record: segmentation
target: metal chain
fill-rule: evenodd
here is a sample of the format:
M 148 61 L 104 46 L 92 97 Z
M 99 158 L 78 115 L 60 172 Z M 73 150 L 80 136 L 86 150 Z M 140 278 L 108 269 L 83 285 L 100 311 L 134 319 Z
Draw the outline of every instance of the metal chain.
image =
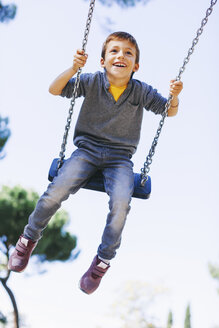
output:
M 169 94 L 167 102 L 165 106 L 165 110 L 159 123 L 159 125 L 155 136 L 148 154 L 144 163 L 144 166 L 141 170 L 141 177 L 142 175 L 141 185 L 144 186 L 146 181 L 148 180 L 148 174 L 150 170 L 150 166 L 152 163 L 152 157 L 153 157 L 155 153 L 155 149 L 157 145 L 159 137 L 161 133 L 165 120 L 167 116 L 168 110 L 170 106 L 172 98 L 173 97 Z M 209 8 L 207 9 L 205 18 L 203 19 L 202 19 L 200 28 L 197 31 L 196 37 L 194 38 L 192 42 L 192 46 L 189 48 L 188 53 L 185 59 L 184 59 L 182 67 L 180 67 L 179 72 L 176 78 L 178 82 L 181 78 L 181 76 L 185 70 L 185 68 L 189 61 L 191 56 L 194 51 L 194 49 L 199 40 L 199 38 L 203 32 L 203 29 L 205 25 L 206 25 L 208 21 L 208 17 L 209 17 L 213 10 L 213 6 L 216 4 L 217 0 L 211 0 L 211 4 Z
M 68 113 L 67 122 L 65 127 L 65 131 L 63 136 L 63 140 L 61 145 L 61 149 L 59 155 L 59 161 L 58 168 L 60 168 L 64 160 L 66 147 L 68 135 L 70 128 L 73 113 L 73 109 L 75 104 L 75 100 L 77 96 L 77 92 L 79 87 L 80 80 L 80 76 L 83 68 L 79 68 L 74 85 L 74 87 L 70 104 L 69 112 Z M 86 26 L 82 43 L 82 50 L 85 51 L 88 40 L 88 36 L 89 34 L 92 17 L 95 3 L 95 0 L 91 0 L 90 3 L 87 21 L 86 22 Z

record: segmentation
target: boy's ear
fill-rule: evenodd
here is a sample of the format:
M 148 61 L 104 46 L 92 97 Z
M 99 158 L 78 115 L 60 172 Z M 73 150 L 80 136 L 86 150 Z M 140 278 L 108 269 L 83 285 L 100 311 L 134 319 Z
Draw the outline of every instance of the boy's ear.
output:
M 137 72 L 139 68 L 139 63 L 135 63 L 135 65 L 133 69 L 133 72 Z
M 103 58 L 101 58 L 100 63 L 102 68 L 105 68 L 105 62 Z

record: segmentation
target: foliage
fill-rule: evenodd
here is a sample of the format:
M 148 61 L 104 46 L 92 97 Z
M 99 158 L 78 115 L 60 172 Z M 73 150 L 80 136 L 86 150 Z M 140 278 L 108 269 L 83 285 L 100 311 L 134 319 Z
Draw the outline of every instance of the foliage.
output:
M 1 311 L 0 314 L 0 323 L 5 324 L 7 323 L 7 319 L 2 313 Z
M 115 316 L 119 318 L 121 322 L 121 328 L 131 328 L 135 327 L 144 328 L 158 328 L 155 322 L 156 318 L 152 315 L 152 311 L 151 306 L 157 297 L 165 291 L 160 288 L 154 287 L 144 282 L 138 281 L 130 281 L 125 283 L 120 289 L 118 295 L 117 301 L 113 305 L 113 311 L 115 312 Z
M 167 328 L 172 328 L 173 324 L 173 316 L 172 311 L 169 311 L 167 324 Z
M 135 5 L 142 3 L 140 4 L 145 4 L 150 1 L 148 0 L 99 0 L 103 5 L 110 6 L 114 4 L 116 4 L 120 6 L 121 7 L 125 8 L 132 7 L 137 6 Z
M 217 280 L 218 283 L 219 281 L 219 266 L 217 265 L 215 265 L 209 264 L 209 270 L 212 277 L 213 278 Z M 218 289 L 218 294 L 219 292 L 219 287 Z
M 0 240 L 4 246 L 4 254 L 7 254 L 10 248 L 16 244 L 18 237 L 23 231 L 24 226 L 27 224 L 27 218 L 34 209 L 39 196 L 36 192 L 30 190 L 26 190 L 20 186 L 16 186 L 12 188 L 5 186 L 3 186 L 0 192 L 0 215 L 1 219 L 0 232 Z M 41 261 L 48 260 L 48 261 L 59 260 L 63 261 L 69 258 L 73 249 L 76 247 L 76 237 L 71 235 L 69 232 L 64 231 L 64 227 L 69 220 L 69 216 L 63 209 L 55 215 L 45 231 L 45 238 L 43 238 L 35 249 L 33 254 L 40 255 Z
M 186 314 L 184 324 L 184 328 L 191 328 L 191 318 L 190 305 L 188 305 L 186 309 Z
M 69 220 L 69 216 L 67 212 L 62 210 L 57 212 L 53 220 L 52 219 L 44 233 L 44 236 L 33 253 L 39 255 L 39 259 L 42 261 L 46 260 L 51 261 L 57 260 L 64 261 L 68 259 L 70 255 L 72 250 L 76 247 L 76 237 L 72 236 L 69 232 L 62 230 Z
M 17 8 L 15 4 L 10 4 L 3 6 L 1 2 L 0 3 L 0 22 L 7 22 L 13 19 L 14 19 L 14 18 L 16 14 Z
M 1 118 L 0 116 L 0 159 L 4 157 L 2 151 L 3 153 L 3 149 L 7 141 L 10 136 L 10 131 L 8 127 L 8 122 L 9 122 L 8 118 Z

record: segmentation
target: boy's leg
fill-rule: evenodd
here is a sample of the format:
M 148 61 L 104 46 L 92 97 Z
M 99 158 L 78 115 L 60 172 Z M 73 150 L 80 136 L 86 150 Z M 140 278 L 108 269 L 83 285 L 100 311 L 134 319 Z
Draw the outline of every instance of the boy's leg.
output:
M 9 269 L 15 271 L 20 272 L 24 270 L 28 263 L 29 258 L 36 245 L 37 241 L 41 238 L 43 230 L 45 229 L 49 221 L 61 205 L 62 201 L 67 199 L 69 195 L 74 193 L 87 182 L 87 180 L 96 170 L 96 166 L 95 159 L 83 149 L 78 148 L 60 169 L 58 175 L 48 187 L 47 191 L 40 198 L 32 214 L 30 215 L 28 223 L 24 230 L 24 234 L 19 239 L 15 249 L 10 258 L 9 263 Z
M 106 191 L 110 198 L 109 203 L 109 207 L 110 211 L 107 217 L 106 225 L 102 236 L 102 240 L 99 246 L 98 251 L 98 256 L 103 259 L 110 260 L 115 257 L 116 251 L 119 247 L 121 243 L 121 237 L 122 233 L 126 220 L 128 214 L 130 210 L 130 203 L 134 188 L 134 174 L 132 168 L 132 162 L 130 161 L 130 166 L 123 166 L 115 168 L 108 168 L 104 170 L 105 184 Z
M 127 156 L 123 163 L 103 170 L 106 191 L 110 197 L 109 205 L 110 211 L 107 218 L 107 222 L 103 234 L 101 244 L 98 249 L 98 256 L 95 257 L 89 269 L 82 277 L 79 284 L 81 290 L 88 294 L 92 293 L 98 288 L 102 278 L 110 266 L 108 260 L 110 260 L 114 257 L 121 242 L 121 236 L 125 223 L 127 215 L 130 209 L 130 203 L 134 187 L 134 183 L 133 164 Z
M 70 194 L 76 193 L 87 181 L 89 177 L 93 175 L 96 170 L 95 164 L 91 156 L 83 149 L 77 149 L 68 160 L 66 160 L 64 164 L 60 169 L 57 177 L 55 177 L 52 183 L 50 183 L 45 193 L 41 197 L 38 202 L 33 212 L 30 216 L 27 224 L 24 230 L 24 236 L 32 240 L 38 240 L 41 238 L 43 230 L 45 229 L 48 223 L 51 218 L 61 206 L 62 201 L 67 200 Z
M 93 162 L 91 156 L 87 152 L 82 149 L 77 149 L 67 161 L 64 164 L 59 171 L 58 176 L 54 178 L 53 182 L 49 184 L 48 188 L 39 200 L 33 213 L 30 215 L 28 223 L 24 230 L 24 236 L 35 241 L 41 238 L 43 231 L 47 225 L 50 219 L 56 212 L 60 207 L 62 202 L 68 198 L 70 194 L 76 193 L 87 181 L 90 176 L 96 171 L 96 167 Z

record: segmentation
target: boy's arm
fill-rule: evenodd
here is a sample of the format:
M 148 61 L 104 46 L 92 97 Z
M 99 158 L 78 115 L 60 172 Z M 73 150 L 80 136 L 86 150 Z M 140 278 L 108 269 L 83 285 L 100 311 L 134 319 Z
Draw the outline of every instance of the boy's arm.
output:
M 175 116 L 177 114 L 178 110 L 179 101 L 178 96 L 181 91 L 182 91 L 183 87 L 183 83 L 181 81 L 171 80 L 170 83 L 170 95 L 172 95 L 172 99 L 171 101 L 170 108 L 168 110 L 168 116 Z
M 85 63 L 86 65 L 87 57 L 88 57 L 87 54 L 85 54 L 83 50 L 77 50 L 77 52 L 74 56 L 73 65 L 58 76 L 51 84 L 49 88 L 49 92 L 54 95 L 59 95 L 61 94 L 63 89 L 71 78 L 75 75 L 80 67 L 84 67 Z

